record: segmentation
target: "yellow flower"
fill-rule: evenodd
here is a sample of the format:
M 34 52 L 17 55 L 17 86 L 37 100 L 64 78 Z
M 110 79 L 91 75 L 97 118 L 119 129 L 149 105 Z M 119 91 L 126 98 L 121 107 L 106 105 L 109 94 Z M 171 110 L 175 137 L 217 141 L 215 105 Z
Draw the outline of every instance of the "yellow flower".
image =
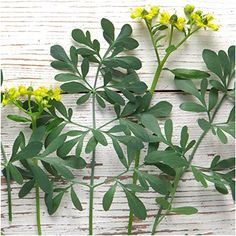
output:
M 134 9 L 131 14 L 131 18 L 133 19 L 137 18 L 142 17 L 142 14 L 144 10 L 144 8 L 140 7 L 138 7 Z
M 213 30 L 214 31 L 218 31 L 218 30 L 220 26 L 216 24 L 210 23 L 209 22 L 207 26 Z
M 60 101 L 61 99 L 61 95 L 55 95 L 54 98 L 56 101 Z
M 146 20 L 151 20 L 156 16 L 158 15 L 160 9 L 158 8 L 160 7 L 155 6 L 151 6 L 151 8 L 149 12 L 147 10 L 148 14 L 144 14 L 143 18 L 148 19 Z
M 189 15 L 194 11 L 195 7 L 196 6 L 188 4 L 184 7 L 184 11 L 186 15 Z
M 196 11 L 196 12 L 191 14 L 191 19 L 194 20 L 195 24 L 200 28 L 202 28 L 206 29 L 207 27 L 215 31 L 217 31 L 218 30 L 220 26 L 212 22 L 213 20 L 214 22 L 214 16 L 212 14 L 208 14 L 204 16 L 202 12 L 200 11 Z
M 20 96 L 20 94 L 17 90 L 16 88 L 10 88 L 8 92 L 7 92 L 10 98 L 10 99 L 14 100 L 15 99 L 19 96 Z
M 52 99 L 53 97 L 56 101 L 60 101 L 61 99 L 61 92 L 59 88 L 55 88 L 57 89 L 52 90 L 52 95 L 53 93 Z
M 10 100 L 4 95 L 3 97 L 2 104 L 5 106 L 9 104 Z
M 20 95 L 24 95 L 28 93 L 28 91 L 26 87 L 24 86 L 19 86 L 18 91 L 20 94 Z
M 183 17 L 178 17 L 177 22 L 176 21 L 175 26 L 179 29 L 177 30 L 183 31 L 183 30 L 185 26 L 186 19 Z
M 169 24 L 170 22 L 170 17 L 171 17 L 169 13 L 165 11 L 166 12 L 162 12 L 160 18 L 160 23 L 163 24 Z

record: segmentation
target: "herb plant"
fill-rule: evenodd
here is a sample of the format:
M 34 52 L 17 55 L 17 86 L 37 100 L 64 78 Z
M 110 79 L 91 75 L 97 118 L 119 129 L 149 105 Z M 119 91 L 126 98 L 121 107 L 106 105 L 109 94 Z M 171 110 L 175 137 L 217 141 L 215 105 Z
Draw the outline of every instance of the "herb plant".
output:
M 235 109 L 233 105 L 226 121 L 216 122 L 215 117 L 226 99 L 234 100 L 233 94 L 228 89 L 234 78 L 235 58 L 235 47 L 231 46 L 227 52 L 221 50 L 217 53 L 207 49 L 203 50 L 203 59 L 210 73 L 205 71 L 179 68 L 165 68 L 167 60 L 190 36 L 202 28 L 210 28 L 217 31 L 219 26 L 213 23 L 213 16 L 194 9 L 192 5 L 187 5 L 184 10 L 187 18 L 172 15 L 165 11 L 161 12 L 159 7 L 153 6 L 149 9 L 137 8 L 132 12 L 131 17 L 143 19 L 147 27 L 157 60 L 157 67 L 150 90 L 145 83 L 140 80 L 136 71 L 140 69 L 142 64 L 139 58 L 124 54 L 137 48 L 139 44 L 132 36 L 132 27 L 127 24 L 123 26 L 117 36 L 113 23 L 104 18 L 100 22 L 107 45 L 107 51 L 102 52 L 99 40 L 91 38 L 90 32 L 77 29 L 72 31 L 73 44 L 67 53 L 62 46 L 57 45 L 51 46 L 51 56 L 55 59 L 51 64 L 52 68 L 63 71 L 55 76 L 55 80 L 62 83 L 61 90 L 65 93 L 78 95 L 76 103 L 79 109 L 83 103 L 91 103 L 92 126 L 74 122 L 73 108 L 67 108 L 61 100 L 60 88 L 55 89 L 43 87 L 37 88 L 21 86 L 4 90 L 2 96 L 2 104 L 6 106 L 11 104 L 17 107 L 24 115 L 10 115 L 6 116 L 12 121 L 25 123 L 31 130 L 31 136 L 27 139 L 24 132 L 20 132 L 16 138 L 12 148 L 12 154 L 9 159 L 1 145 L 4 162 L 3 173 L 7 180 L 9 221 L 12 219 L 11 183 L 12 179 L 22 186 L 18 197 L 23 198 L 35 188 L 36 214 L 38 234 L 42 234 L 41 226 L 39 193 L 40 189 L 44 192 L 44 199 L 49 215 L 54 214 L 60 206 L 63 196 L 69 191 L 71 200 L 75 208 L 82 212 L 83 207 L 75 190 L 74 185 L 86 186 L 89 190 L 89 235 L 93 235 L 93 207 L 94 191 L 104 184 L 111 183 L 102 200 L 105 212 L 110 209 L 117 188 L 121 189 L 125 194 L 130 211 L 129 215 L 128 234 L 131 234 L 134 216 L 145 221 L 147 216 L 146 207 L 136 193 L 143 192 L 148 192 L 150 188 L 158 194 L 154 200 L 160 208 L 155 217 L 152 229 L 152 234 L 156 233 L 157 227 L 167 215 L 173 213 L 189 215 L 197 213 L 197 209 L 191 206 L 180 207 L 176 208 L 173 203 L 179 183 L 186 171 L 192 171 L 194 178 L 205 188 L 211 183 L 215 184 L 215 189 L 222 194 L 227 194 L 230 187 L 234 199 L 234 173 L 235 159 L 231 157 L 223 158 L 217 154 L 213 159 L 210 166 L 199 166 L 191 163 L 198 148 L 207 133 L 211 132 L 218 137 L 223 144 L 227 143 L 229 135 L 234 137 L 235 119 Z M 201 136 L 196 140 L 190 140 L 187 124 L 181 130 L 178 144 L 173 141 L 173 121 L 168 118 L 173 107 L 168 101 L 161 101 L 152 106 L 150 104 L 160 76 L 164 69 L 173 74 L 175 83 L 177 88 L 193 96 L 194 102 L 185 102 L 179 106 L 183 111 L 202 113 L 206 115 L 196 122 L 202 131 Z M 97 145 L 107 146 L 110 141 L 121 163 L 124 167 L 124 171 L 110 179 L 95 183 L 96 149 Z M 96 120 L 96 106 L 100 107 L 103 111 L 112 106 L 116 116 L 108 122 L 98 127 Z M 76 177 L 76 170 L 91 167 L 90 183 L 84 182 Z M 128 173 L 132 174 L 132 183 L 128 183 L 121 177 Z M 84 153 L 91 154 L 91 160 L 89 166 L 84 159 Z M 159 50 L 166 41 L 165 54 L 162 59 Z M 175 42 L 175 33 L 180 33 L 184 36 L 179 42 Z M 149 166 L 154 166 L 157 171 L 155 175 L 149 173 Z M 89 74 L 93 73 L 92 66 L 96 68 L 94 80 L 89 79 Z M 200 80 L 200 90 L 194 85 L 194 80 Z M 141 153 L 145 153 L 144 163 L 140 163 Z M 163 128 L 160 124 L 159 118 L 165 119 Z

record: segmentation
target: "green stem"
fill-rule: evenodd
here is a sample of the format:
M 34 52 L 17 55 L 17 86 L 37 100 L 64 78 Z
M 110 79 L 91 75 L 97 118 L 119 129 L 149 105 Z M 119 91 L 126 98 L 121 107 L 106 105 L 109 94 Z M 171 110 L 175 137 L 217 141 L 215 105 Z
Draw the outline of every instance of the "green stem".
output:
M 157 49 L 155 41 L 154 36 L 152 33 L 152 27 L 147 20 L 145 20 L 149 33 L 153 47 L 155 52 L 158 63 L 159 65 L 161 62 L 161 60 Z
M 173 32 L 174 28 L 172 24 L 171 26 L 171 29 L 169 41 L 169 45 L 167 46 L 171 46 L 173 36 Z
M 37 182 L 36 181 L 35 188 L 36 196 L 35 194 L 36 200 L 35 198 L 36 202 L 36 217 L 37 225 L 38 235 L 42 235 L 41 224 L 40 207 L 40 200 L 39 187 Z M 32 127 L 33 133 L 34 131 L 37 127 L 37 118 L 33 115 L 32 114 L 30 103 L 30 101 L 29 104 L 29 109 L 31 113 L 32 125 Z M 35 165 L 38 165 L 38 161 L 37 162 L 36 160 Z M 30 96 L 29 98 L 28 102 L 30 99 Z
M 91 168 L 90 186 L 89 203 L 89 235 L 92 235 L 93 233 L 93 205 L 94 187 L 94 182 L 95 166 L 95 162 L 96 153 L 95 149 L 92 153 L 92 159 L 90 164 Z M 92 113 L 93 125 L 93 129 L 96 129 L 96 120 L 95 103 L 96 95 L 95 91 L 99 73 L 100 69 L 102 65 L 102 61 L 101 61 L 97 69 L 97 71 L 94 84 L 92 98 Z
M 37 183 L 35 187 L 36 191 L 36 203 L 37 219 L 37 225 L 38 235 L 42 235 L 41 226 L 40 207 L 40 202 L 39 187 Z
M 98 128 L 99 130 L 111 123 L 112 123 L 120 118 L 115 118 L 113 119 L 99 127 Z
M 128 231 L 128 235 L 131 235 L 132 231 L 133 219 L 134 217 L 133 212 L 131 209 L 129 215 Z M 137 169 L 139 167 L 140 155 L 140 151 L 138 151 L 135 158 L 135 164 L 134 168 Z M 133 175 L 132 179 L 133 177 L 133 184 L 136 184 L 137 182 L 137 180 L 138 176 L 136 172 L 134 171 Z
M 1 150 L 4 161 L 4 164 L 6 172 L 7 189 L 8 199 L 8 218 L 11 223 L 12 220 L 12 201 L 11 190 L 11 186 L 10 173 L 8 168 L 7 167 L 8 162 L 4 148 L 2 142 L 1 145 Z

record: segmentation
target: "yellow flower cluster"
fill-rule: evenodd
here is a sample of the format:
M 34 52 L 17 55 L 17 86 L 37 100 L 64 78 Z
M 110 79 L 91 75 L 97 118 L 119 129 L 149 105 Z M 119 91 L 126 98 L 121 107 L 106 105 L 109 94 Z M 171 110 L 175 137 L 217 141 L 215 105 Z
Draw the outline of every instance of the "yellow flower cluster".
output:
M 149 9 L 144 8 L 140 7 L 135 8 L 132 12 L 131 14 L 131 18 L 136 19 L 134 18 L 139 18 L 149 20 L 149 21 L 151 20 L 159 14 L 159 10 L 160 10 L 158 6 L 150 6 Z
M 160 8 L 156 6 L 152 6 L 151 5 L 150 10 L 140 7 L 135 8 L 132 12 L 131 14 L 131 18 L 136 19 L 134 18 L 139 18 L 151 21 L 153 18 L 159 15 L 159 20 L 156 21 L 163 25 L 171 25 L 175 27 L 180 31 L 184 31 L 186 23 L 187 21 L 187 24 L 195 25 L 199 28 L 203 28 L 206 29 L 207 27 L 212 29 L 212 30 L 216 31 L 219 29 L 219 25 L 218 25 L 213 22 L 215 17 L 211 14 L 203 14 L 203 12 L 198 10 L 199 11 L 193 11 L 195 10 L 195 6 L 189 4 L 185 6 L 184 11 L 188 19 L 188 23 L 186 18 L 182 16 L 180 16 L 180 17 L 175 14 L 171 15 L 168 11 L 164 11 L 159 14 L 160 10 Z
M 185 17 L 179 17 L 175 14 L 172 15 L 172 16 L 166 11 L 165 11 L 160 14 L 160 21 L 159 19 L 160 24 L 166 25 L 170 24 L 176 27 L 178 30 L 183 31 L 185 26 L 186 21 Z
M 29 99 L 34 98 L 35 102 L 40 105 L 44 107 L 46 107 L 47 106 L 49 101 L 53 99 L 57 100 L 55 101 L 60 101 L 61 99 L 61 93 L 59 88 L 53 89 L 47 89 L 46 87 L 42 86 L 35 90 L 30 86 L 31 87 L 22 86 L 17 87 L 19 88 L 14 88 L 6 89 L 4 92 L 3 98 L 2 101 L 3 105 L 5 106 L 10 103 L 14 103 L 15 101 L 21 99 L 19 98 L 27 97 L 27 99 Z

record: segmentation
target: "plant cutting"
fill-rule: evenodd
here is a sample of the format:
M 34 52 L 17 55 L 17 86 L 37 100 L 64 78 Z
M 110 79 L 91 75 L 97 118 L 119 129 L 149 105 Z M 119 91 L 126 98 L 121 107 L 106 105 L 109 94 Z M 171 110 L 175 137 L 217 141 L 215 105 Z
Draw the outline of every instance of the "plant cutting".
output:
M 131 18 L 143 20 L 147 28 L 148 32 L 155 54 L 157 62 L 157 66 L 150 89 L 151 97 L 155 91 L 160 77 L 163 70 L 167 69 L 165 65 L 169 57 L 191 37 L 194 34 L 201 29 L 204 28 L 204 29 L 209 28 L 215 31 L 219 30 L 219 25 L 214 23 L 214 16 L 211 14 L 206 14 L 199 10 L 195 10 L 195 6 L 187 4 L 184 8 L 184 12 L 185 16 L 178 16 L 176 12 L 172 14 L 164 10 L 157 6 L 151 6 L 147 8 L 138 7 L 133 10 L 131 14 Z M 178 69 L 176 73 L 181 73 L 181 76 L 191 79 L 197 77 L 204 78 L 208 77 L 208 74 L 199 70 L 194 70 Z M 129 218 L 128 230 L 128 234 L 131 234 L 133 221 L 133 214 L 131 210 Z M 138 154 L 136 158 L 136 166 L 140 165 L 139 164 L 140 155 Z M 165 53 L 161 59 L 160 53 L 160 49 L 164 49 Z M 137 183 L 137 177 L 135 172 L 133 178 L 133 183 Z M 181 39 L 175 40 L 177 39 L 180 34 Z
M 189 37 L 200 29 L 208 27 L 214 30 L 218 30 L 218 25 L 213 24 L 213 16 L 199 11 L 195 11 L 193 6 L 187 5 L 185 9 L 186 18 L 164 12 L 160 12 L 160 8 L 154 6 L 149 9 L 138 8 L 131 14 L 132 18 L 142 18 L 147 26 L 157 59 L 157 68 L 150 91 L 144 82 L 140 81 L 137 72 L 141 67 L 142 63 L 136 56 L 125 55 L 126 51 L 130 51 L 138 48 L 138 42 L 131 36 L 132 30 L 131 26 L 127 24 L 123 26 L 118 35 L 112 22 L 104 18 L 100 21 L 104 38 L 107 43 L 107 50 L 103 52 L 97 39 L 92 39 L 90 32 L 77 29 L 72 31 L 73 44 L 70 48 L 68 54 L 62 46 L 56 45 L 52 46 L 50 53 L 55 60 L 50 65 L 61 72 L 55 76 L 55 80 L 61 83 L 61 90 L 69 96 L 73 94 L 79 95 L 76 102 L 79 110 L 82 104 L 88 103 L 91 107 L 92 126 L 75 122 L 75 116 L 72 108 L 67 108 L 61 100 L 60 90 L 42 87 L 36 88 L 23 86 L 3 90 L 2 102 L 4 106 L 15 105 L 24 115 L 8 115 L 9 119 L 16 122 L 23 122 L 31 131 L 31 136 L 26 140 L 24 132 L 20 132 L 13 145 L 11 158 L 8 158 L 2 144 L 2 151 L 4 159 L 4 166 L 3 173 L 7 180 L 9 215 L 9 220 L 12 220 L 11 183 L 13 179 L 22 186 L 19 193 L 20 198 L 24 197 L 35 188 L 36 198 L 36 210 L 38 234 L 41 235 L 40 203 L 39 194 L 40 188 L 44 193 L 44 200 L 49 214 L 53 215 L 59 207 L 65 194 L 69 191 L 72 203 L 77 210 L 82 211 L 83 207 L 75 190 L 75 185 L 88 187 L 89 193 L 89 235 L 93 235 L 94 207 L 94 193 L 98 187 L 109 183 L 110 187 L 101 200 L 105 211 L 109 210 L 114 199 L 117 188 L 121 189 L 127 199 L 128 206 L 130 210 L 128 229 L 128 235 L 132 232 L 133 216 L 145 221 L 147 214 L 146 208 L 138 194 L 148 192 L 150 188 L 159 195 L 153 199 L 159 207 L 152 229 L 152 234 L 156 233 L 157 227 L 167 215 L 175 213 L 187 215 L 197 213 L 197 209 L 191 206 L 175 207 L 174 202 L 176 192 L 182 176 L 189 170 L 193 173 L 194 178 L 206 188 L 210 182 L 214 184 L 217 191 L 223 194 L 228 193 L 228 187 L 234 194 L 234 158 L 230 157 L 223 158 L 216 154 L 209 167 L 191 164 L 195 154 L 206 134 L 210 132 L 218 137 L 222 143 L 226 144 L 230 135 L 234 137 L 234 127 L 235 121 L 234 108 L 229 112 L 228 119 L 221 122 L 215 121 L 215 117 L 226 99 L 234 99 L 232 92 L 229 92 L 229 87 L 234 78 L 234 71 L 235 63 L 234 59 L 235 49 L 232 45 L 227 52 L 221 50 L 218 53 L 205 49 L 203 53 L 203 59 L 208 69 L 211 73 L 204 71 L 179 68 L 165 68 L 165 64 L 170 55 L 180 47 Z M 172 106 L 168 101 L 161 101 L 150 107 L 153 94 L 163 68 L 174 74 L 176 87 L 196 98 L 193 102 L 184 102 L 180 107 L 183 111 L 207 114 L 196 122 L 202 132 L 201 136 L 196 140 L 191 140 L 188 131 L 187 123 L 181 130 L 179 143 L 173 142 L 173 123 L 171 119 L 167 119 L 171 112 Z M 96 149 L 98 145 L 106 146 L 111 143 L 117 156 L 124 167 L 124 171 L 109 179 L 95 183 Z M 112 106 L 114 111 L 114 118 L 98 127 L 96 121 L 96 106 L 104 110 Z M 90 183 L 84 182 L 76 177 L 77 169 L 91 168 Z M 166 53 L 162 59 L 159 52 L 160 41 L 168 37 L 168 29 L 170 33 L 167 42 Z M 133 182 L 128 184 L 122 177 L 128 173 L 132 174 Z M 182 33 L 184 38 L 179 42 L 175 42 L 176 33 Z M 92 66 L 97 68 L 91 84 L 89 75 L 93 73 Z M 90 153 L 91 157 L 88 166 L 83 156 Z M 149 166 L 153 166 L 157 170 L 155 175 L 149 173 Z M 144 162 L 140 164 L 140 153 L 146 152 Z M 194 85 L 194 80 L 201 80 L 200 90 Z M 165 119 L 163 128 L 159 118 Z

